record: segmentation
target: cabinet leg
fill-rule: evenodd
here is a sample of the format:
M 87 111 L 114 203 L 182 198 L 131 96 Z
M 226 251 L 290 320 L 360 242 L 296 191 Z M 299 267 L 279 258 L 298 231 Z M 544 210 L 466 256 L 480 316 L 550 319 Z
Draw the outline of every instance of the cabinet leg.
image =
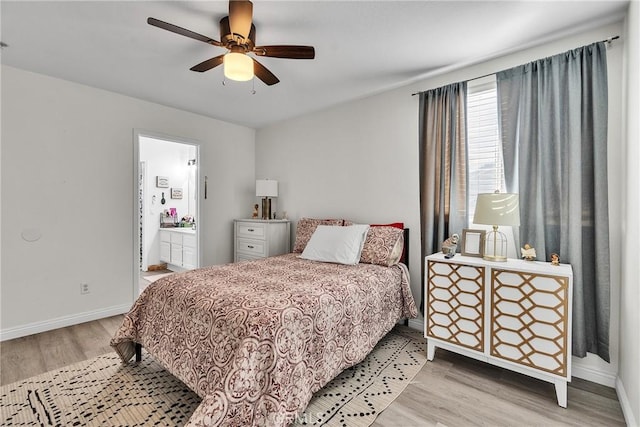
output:
M 567 382 L 565 381 L 556 381 L 554 382 L 558 405 L 564 408 L 568 407 L 567 406 Z
M 428 340 L 427 341 L 427 359 L 428 361 L 432 361 L 435 355 L 435 348 L 436 348 L 434 344 Z

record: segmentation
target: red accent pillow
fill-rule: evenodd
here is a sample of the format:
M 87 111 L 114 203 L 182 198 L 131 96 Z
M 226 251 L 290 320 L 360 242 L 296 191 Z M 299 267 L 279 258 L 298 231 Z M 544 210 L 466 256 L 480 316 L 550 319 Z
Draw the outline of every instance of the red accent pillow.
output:
M 402 222 L 394 222 L 396 223 L 382 224 L 370 224 L 371 227 L 380 226 L 387 226 L 394 227 L 402 229 L 404 229 L 404 223 Z

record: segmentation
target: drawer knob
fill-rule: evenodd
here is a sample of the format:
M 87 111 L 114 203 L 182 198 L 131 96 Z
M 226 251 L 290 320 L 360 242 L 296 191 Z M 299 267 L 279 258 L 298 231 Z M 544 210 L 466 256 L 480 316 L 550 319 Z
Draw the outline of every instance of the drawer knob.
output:
M 255 230 L 251 228 L 247 230 L 250 232 L 254 232 Z
M 255 247 L 253 245 L 249 245 L 247 246 L 249 249 L 253 249 Z

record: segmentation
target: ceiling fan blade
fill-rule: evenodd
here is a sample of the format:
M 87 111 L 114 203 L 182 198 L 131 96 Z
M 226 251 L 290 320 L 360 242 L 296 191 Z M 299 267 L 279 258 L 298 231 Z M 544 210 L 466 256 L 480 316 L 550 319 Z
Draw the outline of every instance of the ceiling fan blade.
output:
M 218 41 L 205 36 L 175 25 L 150 17 L 147 19 L 147 23 L 153 26 L 170 31 L 174 33 L 207 43 L 216 46 L 222 46 L 222 44 Z
M 280 45 L 274 45 L 270 46 L 257 46 L 252 50 L 256 55 L 261 56 L 294 59 L 314 59 L 315 55 L 315 51 L 314 47 L 310 46 Z
M 209 59 L 205 61 L 190 68 L 191 71 L 204 72 L 209 70 L 223 63 L 224 54 Z
M 231 33 L 241 36 L 243 39 L 248 40 L 252 25 L 252 18 L 253 6 L 251 1 L 245 0 L 229 0 L 229 20 Z
M 273 85 L 278 83 L 279 79 L 265 67 L 253 58 L 254 66 L 254 74 L 262 81 L 267 85 Z

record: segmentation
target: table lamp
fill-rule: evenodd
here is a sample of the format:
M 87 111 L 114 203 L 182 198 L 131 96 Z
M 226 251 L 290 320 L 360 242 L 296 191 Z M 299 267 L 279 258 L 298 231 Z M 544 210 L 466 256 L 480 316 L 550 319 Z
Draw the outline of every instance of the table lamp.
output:
M 491 261 L 507 261 L 507 240 L 506 235 L 498 230 L 498 226 L 502 225 L 509 226 L 516 226 L 520 225 L 519 203 L 519 198 L 518 194 L 508 193 L 486 193 L 478 194 L 477 202 L 473 222 L 476 224 L 492 225 L 494 230 L 486 234 L 483 259 Z
M 271 219 L 271 201 L 270 197 L 278 197 L 278 181 L 272 180 L 264 179 L 266 180 L 256 180 L 256 197 L 262 197 L 262 219 Z

